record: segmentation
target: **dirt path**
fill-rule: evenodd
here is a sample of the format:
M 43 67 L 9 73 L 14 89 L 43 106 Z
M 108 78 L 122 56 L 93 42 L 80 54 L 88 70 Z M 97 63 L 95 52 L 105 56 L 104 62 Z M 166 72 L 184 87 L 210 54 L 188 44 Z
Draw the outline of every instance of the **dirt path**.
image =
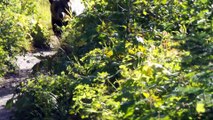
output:
M 15 90 L 15 86 L 20 82 L 18 81 L 21 81 L 25 79 L 24 75 L 23 77 L 21 77 L 13 75 L 11 75 L 10 78 L 1 78 L 1 81 L 4 81 L 4 85 L 3 83 L 0 87 L 0 120 L 9 120 L 12 115 L 11 111 L 5 108 L 6 102 L 10 99 L 11 99 Z
M 56 54 L 58 52 L 54 51 L 39 51 L 41 52 L 33 53 L 29 53 L 22 56 L 18 56 L 16 57 L 17 59 L 16 63 L 18 68 L 17 69 L 17 75 L 11 74 L 3 78 L 0 78 L 0 120 L 9 120 L 12 115 L 12 112 L 9 110 L 5 108 L 6 102 L 10 99 L 12 98 L 13 94 L 15 91 L 16 86 L 22 81 L 27 79 L 31 73 L 32 72 L 32 68 L 37 64 L 40 63 L 41 60 L 37 58 L 41 58 L 50 57 Z
M 4 106 L 6 105 L 6 101 L 8 101 L 12 96 L 12 90 L 8 90 L 8 88 L 0 88 L 0 120 L 9 120 L 10 116 L 12 115 L 10 111 L 10 110 L 5 109 Z

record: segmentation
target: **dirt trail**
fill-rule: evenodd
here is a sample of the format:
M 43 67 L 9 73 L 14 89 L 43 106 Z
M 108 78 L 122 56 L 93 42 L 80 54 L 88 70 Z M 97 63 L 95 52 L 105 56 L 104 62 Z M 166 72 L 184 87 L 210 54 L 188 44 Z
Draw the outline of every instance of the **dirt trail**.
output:
M 15 91 L 16 86 L 22 81 L 27 79 L 31 73 L 32 71 L 32 69 L 35 65 L 40 63 L 41 61 L 41 60 L 37 58 L 41 58 L 50 57 L 58 53 L 55 51 L 39 51 L 41 52 L 33 53 L 29 53 L 22 56 L 16 56 L 17 59 L 16 62 L 18 68 L 17 71 L 18 74 L 17 75 L 11 74 L 3 78 L 0 78 L 0 120 L 8 120 L 11 118 L 12 114 L 11 110 L 6 109 L 5 106 L 7 101 L 12 98 L 13 94 Z
M 5 106 L 7 101 L 12 98 L 13 94 L 15 90 L 15 86 L 21 81 L 27 78 L 25 77 L 27 76 L 19 76 L 11 75 L 10 78 L 1 78 L 0 81 L 5 81 L 3 82 L 5 83 L 1 84 L 0 89 L 0 120 L 9 120 L 12 115 L 11 110 L 6 109 Z

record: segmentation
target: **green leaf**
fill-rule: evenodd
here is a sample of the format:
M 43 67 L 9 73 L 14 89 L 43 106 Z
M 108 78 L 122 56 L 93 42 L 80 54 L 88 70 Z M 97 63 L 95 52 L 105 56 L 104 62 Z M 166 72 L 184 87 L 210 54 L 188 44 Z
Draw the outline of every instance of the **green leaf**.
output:
M 203 103 L 197 103 L 196 107 L 196 111 L 199 113 L 204 113 L 205 112 L 205 108 Z
M 125 114 L 124 118 L 127 118 L 133 115 L 134 113 L 134 106 L 130 106 L 127 110 L 126 115 Z
M 162 0 L 161 2 L 162 4 L 166 4 L 167 2 L 167 0 Z
M 143 14 L 146 15 L 147 15 L 147 14 L 146 10 L 143 10 Z
M 201 0 L 202 3 L 207 3 L 208 0 Z

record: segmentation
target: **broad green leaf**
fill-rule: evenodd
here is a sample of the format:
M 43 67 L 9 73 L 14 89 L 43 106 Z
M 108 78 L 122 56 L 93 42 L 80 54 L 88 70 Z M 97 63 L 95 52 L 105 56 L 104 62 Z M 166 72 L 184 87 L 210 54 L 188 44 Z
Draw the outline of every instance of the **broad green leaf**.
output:
M 167 2 L 167 0 L 162 0 L 161 2 L 162 4 L 166 4 Z
M 134 113 L 134 106 L 129 106 L 127 110 L 126 115 L 125 114 L 124 118 L 128 118 L 128 117 L 133 115 Z
M 105 51 L 105 53 L 107 57 L 111 57 L 113 55 L 113 51 L 112 50 L 109 50 Z
M 146 10 L 143 10 L 143 14 L 146 15 L 147 15 L 147 14 Z
M 202 3 L 207 3 L 208 0 L 201 0 Z
M 143 92 L 143 96 L 144 94 L 145 98 L 148 98 L 150 96 L 149 93 L 145 92 Z
M 197 103 L 196 107 L 196 111 L 199 113 L 204 113 L 205 112 L 205 108 L 203 103 Z

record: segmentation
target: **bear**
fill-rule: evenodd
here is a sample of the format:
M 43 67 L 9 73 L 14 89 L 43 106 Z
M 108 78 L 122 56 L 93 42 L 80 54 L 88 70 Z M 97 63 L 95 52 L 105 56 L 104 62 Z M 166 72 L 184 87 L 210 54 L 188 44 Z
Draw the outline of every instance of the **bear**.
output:
M 61 27 L 64 26 L 65 26 L 69 23 L 66 21 L 65 22 L 65 17 L 68 16 L 72 16 L 70 15 L 71 9 L 71 0 L 49 0 L 50 4 L 51 18 L 52 29 L 55 35 L 60 38 L 62 33 Z
M 85 8 L 84 3 L 83 5 L 82 0 L 49 0 L 50 4 L 51 17 L 51 21 L 52 27 L 54 33 L 57 37 L 61 38 L 62 31 L 61 28 L 62 26 L 66 26 L 68 23 L 69 22 L 65 21 L 65 17 L 68 16 L 78 16 L 82 13 L 84 12 Z

